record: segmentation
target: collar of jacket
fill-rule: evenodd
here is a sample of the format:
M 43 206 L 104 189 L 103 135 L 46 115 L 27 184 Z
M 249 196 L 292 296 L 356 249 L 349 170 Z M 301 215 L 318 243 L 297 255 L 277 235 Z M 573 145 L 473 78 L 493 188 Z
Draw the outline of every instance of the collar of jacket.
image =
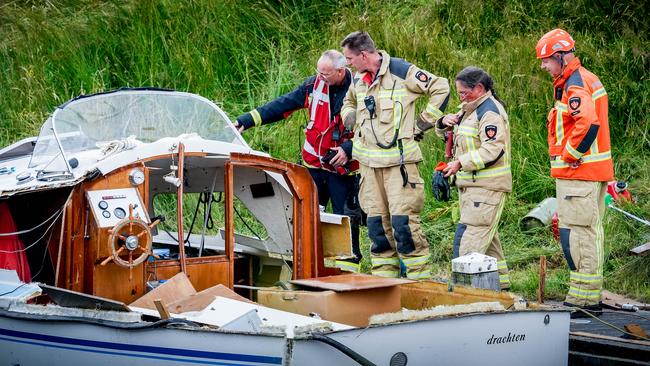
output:
M 562 72 L 560 76 L 559 76 L 554 80 L 554 84 L 553 84 L 555 88 L 559 87 L 563 87 L 565 83 L 574 71 L 578 69 L 581 65 L 581 64 L 580 60 L 576 57 L 576 58 L 567 64 Z
M 474 111 L 477 108 L 487 99 L 491 97 L 492 95 L 491 91 L 487 90 L 486 93 L 475 100 L 470 102 L 464 103 L 461 104 L 461 109 L 468 115 Z
M 374 83 L 378 78 L 386 73 L 389 67 L 390 59 L 390 57 L 386 51 L 382 50 L 378 50 L 378 53 L 380 53 L 382 60 L 379 70 L 378 70 L 377 74 L 372 82 L 368 87 L 372 86 Z M 368 72 L 362 72 L 364 73 L 360 73 L 356 76 L 361 80 L 364 80 L 367 75 L 368 75 Z

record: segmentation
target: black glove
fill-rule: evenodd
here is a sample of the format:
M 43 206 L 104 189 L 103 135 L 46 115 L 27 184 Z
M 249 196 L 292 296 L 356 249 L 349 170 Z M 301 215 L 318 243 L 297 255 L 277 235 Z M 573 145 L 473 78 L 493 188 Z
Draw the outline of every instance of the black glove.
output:
M 416 130 L 414 136 L 415 141 L 419 142 L 420 141 L 424 138 L 425 131 L 426 131 L 434 127 L 434 125 L 425 120 L 422 116 L 423 115 L 419 115 L 416 119 Z
M 449 182 L 447 177 L 444 177 L 444 174 L 440 171 L 435 171 L 432 176 L 432 189 L 436 200 L 441 201 L 449 201 L 451 195 Z

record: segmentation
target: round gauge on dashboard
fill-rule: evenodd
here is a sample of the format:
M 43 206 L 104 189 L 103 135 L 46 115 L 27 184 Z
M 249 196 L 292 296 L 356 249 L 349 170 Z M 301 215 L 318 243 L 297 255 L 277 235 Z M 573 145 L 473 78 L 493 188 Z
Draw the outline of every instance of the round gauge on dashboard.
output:
M 98 203 L 98 207 L 103 210 L 106 210 L 108 207 L 108 203 L 105 201 L 103 200 Z
M 102 216 L 106 218 L 110 218 L 111 217 L 111 213 L 109 211 L 105 210 L 103 211 L 102 212 Z
M 129 181 L 133 186 L 137 186 L 142 184 L 145 180 L 145 175 L 143 170 L 139 168 L 133 168 L 129 173 Z
M 118 207 L 114 210 L 113 214 L 119 219 L 122 219 L 126 217 L 126 212 L 123 208 L 119 207 Z

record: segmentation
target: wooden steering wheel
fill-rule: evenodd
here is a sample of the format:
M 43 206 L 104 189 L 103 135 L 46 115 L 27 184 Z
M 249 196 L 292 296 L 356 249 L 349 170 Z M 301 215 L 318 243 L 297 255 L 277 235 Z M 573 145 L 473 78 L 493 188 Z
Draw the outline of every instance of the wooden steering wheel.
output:
M 152 252 L 152 238 L 151 229 L 161 221 L 158 219 L 148 225 L 143 219 L 133 216 L 133 205 L 129 204 L 129 216 L 115 224 L 113 228 L 109 230 L 109 244 L 112 251 L 111 255 L 101 262 L 101 266 L 105 266 L 111 260 L 120 266 L 125 267 L 130 269 L 142 263 L 151 255 L 157 258 Z M 128 253 L 128 260 L 123 259 L 121 255 Z M 139 252 L 140 253 L 135 259 L 133 255 Z M 129 278 L 131 280 L 131 273 Z

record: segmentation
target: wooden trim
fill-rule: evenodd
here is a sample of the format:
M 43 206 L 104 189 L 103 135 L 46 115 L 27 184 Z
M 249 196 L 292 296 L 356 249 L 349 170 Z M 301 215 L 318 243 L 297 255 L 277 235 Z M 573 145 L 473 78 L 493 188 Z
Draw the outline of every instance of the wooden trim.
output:
M 230 289 L 234 289 L 234 199 L 233 186 L 234 182 L 233 173 L 233 165 L 228 160 L 224 166 L 224 179 L 225 213 L 225 250 L 229 263 L 228 286 Z

